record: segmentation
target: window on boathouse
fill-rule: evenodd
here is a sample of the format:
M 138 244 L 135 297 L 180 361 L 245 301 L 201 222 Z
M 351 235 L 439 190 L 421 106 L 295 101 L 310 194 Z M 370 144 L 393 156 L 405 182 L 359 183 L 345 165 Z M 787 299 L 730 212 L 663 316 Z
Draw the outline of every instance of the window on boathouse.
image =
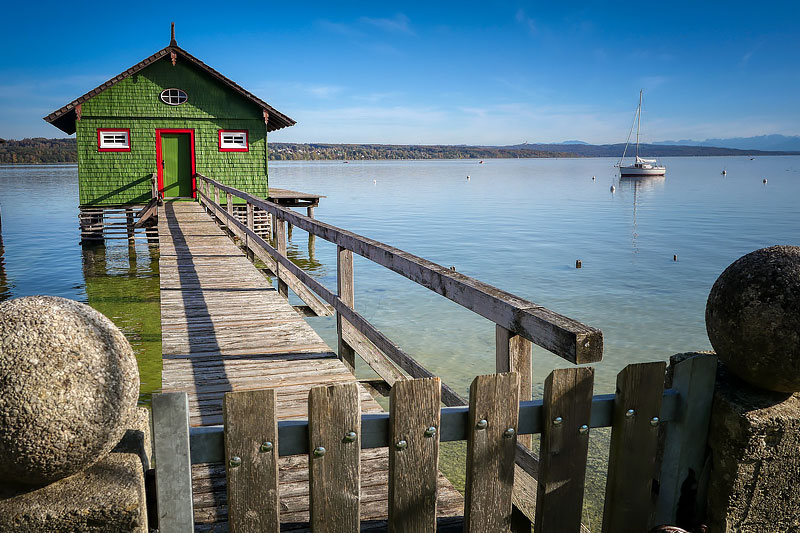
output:
M 219 130 L 219 151 L 223 152 L 227 151 L 244 152 L 248 151 L 248 132 L 243 130 Z
M 165 103 L 169 105 L 176 106 L 184 103 L 187 101 L 188 97 L 185 91 L 175 88 L 169 88 L 171 89 L 166 89 L 160 93 L 160 99 Z
M 130 151 L 130 129 L 97 129 L 98 143 L 98 150 L 102 152 L 107 151 Z

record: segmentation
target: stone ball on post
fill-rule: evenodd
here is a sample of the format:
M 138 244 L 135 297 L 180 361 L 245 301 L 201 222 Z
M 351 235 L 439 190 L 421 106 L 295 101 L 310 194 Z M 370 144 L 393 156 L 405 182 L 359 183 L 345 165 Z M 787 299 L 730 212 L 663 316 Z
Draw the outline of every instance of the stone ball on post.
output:
M 800 391 L 800 246 L 773 246 L 751 252 L 731 264 L 719 277 L 711 289 L 706 306 L 706 327 L 710 341 L 721 361 L 736 375 L 746 381 L 763 389 L 790 393 Z
M 125 431 L 125 425 L 138 404 L 139 378 L 136 359 L 130 345 L 118 328 L 105 316 L 86 305 L 68 299 L 44 296 L 33 296 L 10 300 L 0 304 L 0 483 L 35 486 L 45 485 L 83 470 L 104 456 L 118 443 Z

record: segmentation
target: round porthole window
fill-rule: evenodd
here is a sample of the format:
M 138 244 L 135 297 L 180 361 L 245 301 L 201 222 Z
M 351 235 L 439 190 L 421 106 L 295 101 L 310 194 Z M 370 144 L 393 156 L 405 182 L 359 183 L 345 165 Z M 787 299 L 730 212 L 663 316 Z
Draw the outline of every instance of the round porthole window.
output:
M 176 106 L 185 103 L 187 100 L 187 94 L 182 90 L 175 88 L 172 88 L 163 90 L 160 95 L 160 99 L 166 104 Z

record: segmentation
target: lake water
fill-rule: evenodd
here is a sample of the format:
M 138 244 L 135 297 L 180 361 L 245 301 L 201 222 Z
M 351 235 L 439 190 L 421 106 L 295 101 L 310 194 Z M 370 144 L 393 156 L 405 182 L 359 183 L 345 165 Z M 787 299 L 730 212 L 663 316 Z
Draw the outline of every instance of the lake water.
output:
M 705 303 L 712 284 L 725 267 L 745 253 L 774 244 L 800 245 L 800 157 L 666 158 L 667 178 L 632 181 L 616 178 L 612 159 L 475 160 L 326 162 L 270 162 L 270 185 L 326 195 L 315 213 L 319 219 L 400 248 L 472 276 L 604 331 L 604 360 L 596 365 L 595 393 L 613 392 L 616 373 L 630 362 L 665 360 L 676 352 L 710 349 L 704 326 Z M 147 404 L 151 393 L 160 389 L 160 336 L 157 253 L 141 243 L 131 250 L 124 241 L 81 250 L 77 220 L 77 169 L 73 166 L 0 166 L 0 208 L 2 212 L 2 241 L 0 245 L 0 300 L 31 294 L 58 295 L 89 303 L 115 321 L 130 339 L 139 360 L 142 382 L 141 402 Z M 494 371 L 494 324 L 395 274 L 356 255 L 355 262 L 355 308 L 431 371 L 465 395 L 473 376 Z M 306 235 L 295 227 L 289 252 L 328 287 L 336 287 L 335 246 L 318 239 L 310 258 Z M 534 380 L 537 394 L 551 368 L 568 364 L 541 349 L 534 348 Z M 335 319 L 330 317 L 308 319 L 330 346 L 336 346 Z M 588 484 L 601 492 L 602 476 L 592 474 Z

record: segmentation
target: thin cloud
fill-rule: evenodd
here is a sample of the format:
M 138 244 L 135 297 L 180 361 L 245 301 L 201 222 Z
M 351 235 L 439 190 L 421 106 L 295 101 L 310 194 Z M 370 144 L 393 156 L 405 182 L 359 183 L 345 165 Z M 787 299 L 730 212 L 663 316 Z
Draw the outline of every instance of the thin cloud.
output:
M 747 66 L 750 60 L 757 50 L 761 47 L 761 43 L 759 43 L 749 51 L 744 54 L 741 58 L 739 64 L 740 68 L 743 68 Z
M 523 9 L 519 9 L 516 13 L 515 17 L 516 21 L 526 27 L 531 34 L 535 34 L 539 32 L 536 24 L 533 18 L 529 17 Z
M 300 88 L 305 91 L 309 94 L 316 97 L 321 98 L 329 98 L 338 94 L 342 92 L 343 88 L 338 86 L 333 86 L 313 85 L 311 86 L 301 86 Z
M 369 103 L 375 103 L 387 100 L 395 100 L 399 99 L 402 95 L 402 93 L 395 91 L 391 91 L 389 92 L 379 92 L 362 95 L 357 95 L 353 96 L 353 100 L 361 101 Z
M 350 25 L 346 24 L 338 23 L 325 19 L 318 19 L 313 23 L 321 30 L 347 37 L 358 37 L 363 36 L 363 33 Z
M 410 35 L 416 35 L 414 31 L 410 26 L 410 20 L 406 15 L 399 13 L 391 18 L 376 18 L 362 17 L 358 20 L 361 22 L 375 27 L 386 32 L 407 34 Z

